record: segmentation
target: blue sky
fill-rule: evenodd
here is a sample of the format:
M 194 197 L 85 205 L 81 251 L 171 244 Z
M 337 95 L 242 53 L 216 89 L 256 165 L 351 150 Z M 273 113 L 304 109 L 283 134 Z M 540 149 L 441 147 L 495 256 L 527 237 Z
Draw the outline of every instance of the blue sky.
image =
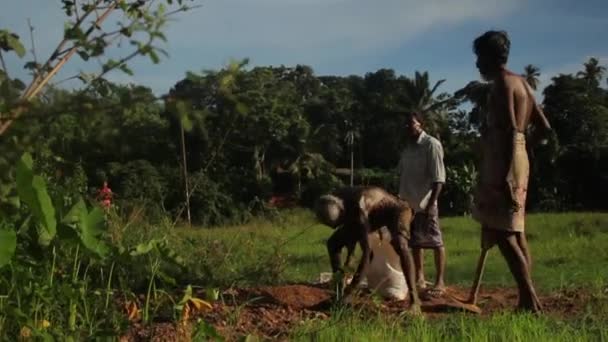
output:
M 448 80 L 439 90 L 451 92 L 478 78 L 471 49 L 472 39 L 489 29 L 505 29 L 512 39 L 510 69 L 520 72 L 527 63 L 541 67 L 541 88 L 547 85 L 551 77 L 561 73 L 576 72 L 590 56 L 598 57 L 604 65 L 608 65 L 608 0 L 429 0 L 425 1 L 393 0 L 198 0 L 203 7 L 179 15 L 167 30 L 168 43 L 161 46 L 171 54 L 156 66 L 143 57 L 130 63 L 136 74 L 132 77 L 117 72 L 110 75 L 110 79 L 121 82 L 133 82 L 149 86 L 158 94 L 164 93 L 188 72 L 222 68 L 232 59 L 250 58 L 251 65 L 310 65 L 317 75 L 361 75 L 382 68 L 392 68 L 399 74 L 412 75 L 417 70 L 429 70 L 432 81 L 444 78 Z M 29 47 L 28 17 L 36 28 L 35 36 L 38 57 L 47 57 L 61 38 L 64 20 L 59 0 L 3 0 L 0 15 L 0 29 L 8 28 L 18 33 Z M 95 62 L 84 63 L 76 56 L 58 76 L 57 80 L 71 76 L 80 70 L 89 71 L 97 70 Z M 8 62 L 11 73 L 28 80 L 21 67 L 28 58 L 20 61 L 10 56 Z

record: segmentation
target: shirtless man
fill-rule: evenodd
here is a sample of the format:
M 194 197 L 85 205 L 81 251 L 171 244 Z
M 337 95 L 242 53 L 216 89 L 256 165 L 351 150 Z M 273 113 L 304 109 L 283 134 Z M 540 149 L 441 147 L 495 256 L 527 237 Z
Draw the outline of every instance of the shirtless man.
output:
M 346 246 L 351 252 L 355 244 L 359 244 L 362 250 L 362 256 L 356 271 L 350 284 L 344 290 L 344 297 L 348 297 L 359 284 L 369 265 L 371 250 L 368 239 L 368 235 L 386 226 L 390 233 L 391 239 L 390 243 L 399 257 L 408 290 L 411 307 L 410 311 L 416 314 L 420 314 L 420 302 L 415 284 L 413 259 L 408 246 L 408 241 L 410 237 L 410 226 L 413 215 L 413 211 L 406 202 L 399 199 L 378 187 L 346 187 L 320 197 L 316 204 L 315 211 L 319 221 L 335 230 L 327 242 L 327 247 L 333 273 L 343 272 L 340 257 L 342 249 Z
M 480 178 L 476 190 L 473 216 L 482 226 L 481 240 L 483 260 L 488 249 L 497 245 L 506 260 L 519 288 L 519 308 L 539 313 L 542 308 L 534 288 L 531 276 L 532 260 L 525 233 L 525 210 L 527 189 L 529 174 L 529 163 L 526 148 L 526 130 L 533 124 L 549 130 L 549 125 L 542 111 L 536 103 L 530 87 L 524 79 L 506 68 L 510 46 L 510 41 L 505 31 L 489 31 L 474 40 L 473 49 L 477 57 L 476 65 L 484 79 L 492 83 L 491 91 L 488 99 L 488 112 L 482 125 L 482 160 L 480 170 Z

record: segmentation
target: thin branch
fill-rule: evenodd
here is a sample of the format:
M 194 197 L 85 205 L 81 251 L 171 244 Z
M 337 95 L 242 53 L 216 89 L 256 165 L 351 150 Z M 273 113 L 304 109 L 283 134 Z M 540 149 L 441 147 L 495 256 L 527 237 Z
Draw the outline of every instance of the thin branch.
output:
M 203 5 L 198 5 L 186 6 L 184 5 L 178 9 L 168 12 L 165 15 L 165 17 L 168 17 L 175 14 L 186 11 L 191 10 L 198 8 L 203 7 Z
M 0 49 L 0 62 L 3 70 L 6 76 L 6 77 L 10 79 L 10 77 L 8 73 L 8 70 L 6 66 L 5 61 L 2 54 L 2 52 Z
M 79 15 L 78 6 L 79 8 L 78 4 L 78 0 L 74 0 L 74 11 L 77 21 L 78 21 L 80 16 Z
M 77 50 L 77 46 L 74 46 L 55 66 L 48 74 L 26 97 L 28 100 L 35 96 L 44 86 L 63 66 L 73 55 Z M 102 14 L 98 20 L 94 22 L 86 33 L 85 36 L 89 34 L 106 19 L 116 6 L 116 1 Z M 0 134 L 2 134 L 1 130 Z
M 39 67 L 38 66 L 38 62 L 35 45 L 34 34 L 34 28 L 31 23 L 31 19 L 29 17 L 27 20 L 30 33 L 31 47 L 31 52 L 33 56 L 35 65 L 34 76 L 35 76 L 40 73 Z
M 93 41 L 101 38 L 102 39 L 112 35 L 116 35 L 120 34 L 122 29 L 120 30 L 118 30 L 110 32 L 105 32 L 102 34 L 98 36 L 92 38 L 84 43 L 87 44 L 93 42 Z M 75 47 L 73 46 L 68 48 L 67 48 L 64 50 L 57 53 L 58 56 L 60 56 L 68 52 Z
M 40 91 L 50 80 L 77 51 L 77 47 L 75 45 L 53 68 L 48 74 L 42 78 L 42 73 L 35 78 L 37 80 L 43 78 L 40 81 L 31 83 L 29 88 L 22 94 L 21 99 L 25 100 L 29 100 L 37 95 Z M 18 107 L 13 113 L 14 118 L 3 122 L 0 126 L 0 136 L 4 133 L 12 123 L 23 111 L 23 107 Z M 113 2 L 112 4 L 103 14 L 91 27 L 87 32 L 88 34 L 96 27 L 104 21 L 116 6 L 116 2 Z M 52 55 L 44 66 L 43 71 L 46 70 L 54 58 Z M 55 51 L 59 51 L 68 39 L 64 39 Z M 92 11 L 88 11 L 82 18 L 86 17 Z M 97 0 L 98 2 L 103 0 Z
M 89 90 L 92 84 L 100 79 L 106 74 L 115 69 L 119 67 L 138 55 L 140 54 L 140 50 L 138 47 L 138 49 L 118 61 L 111 67 L 105 70 L 89 83 L 89 84 L 85 89 L 85 90 Z M 149 43 L 144 46 L 148 46 L 151 42 L 147 42 Z
M 22 98 L 28 98 L 32 92 L 32 89 L 40 82 L 42 78 L 44 73 L 50 68 L 52 62 L 57 58 L 59 53 L 67 43 L 68 43 L 69 39 L 64 38 L 58 45 L 54 51 L 41 69 L 42 71 L 40 74 L 36 75 L 30 84 L 26 89 L 22 95 Z M 93 11 L 89 9 L 74 25 L 75 28 L 81 25 L 89 14 Z M 94 7 L 98 6 L 103 0 L 96 0 Z M 3 132 L 3 130 L 0 126 L 0 136 Z
M 201 169 L 204 174 L 215 159 L 219 154 L 221 150 L 225 144 L 229 135 L 235 127 L 236 122 L 239 117 L 238 115 L 235 115 L 228 129 L 225 133 L 220 143 L 217 147 L 212 153 L 211 157 L 207 161 L 206 165 Z M 199 177 L 190 189 L 188 196 L 191 197 L 194 193 L 197 188 L 201 183 L 201 178 Z M 183 211 L 186 207 L 186 203 L 183 203 L 178 212 L 176 216 L 176 220 L 174 222 L 172 226 L 175 227 Z
M 80 75 L 75 75 L 58 81 L 56 82 L 54 82 L 55 87 L 56 86 L 70 80 L 76 79 L 80 77 Z

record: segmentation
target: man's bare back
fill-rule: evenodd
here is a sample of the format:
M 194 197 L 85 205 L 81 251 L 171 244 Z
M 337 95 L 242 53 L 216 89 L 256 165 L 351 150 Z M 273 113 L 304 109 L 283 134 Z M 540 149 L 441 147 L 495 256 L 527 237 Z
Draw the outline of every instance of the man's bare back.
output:
M 511 129 L 516 128 L 516 132 L 524 133 L 530 122 L 534 108 L 534 100 L 531 89 L 527 89 L 529 86 L 523 78 L 518 75 L 505 71 L 500 78 L 495 81 L 490 96 L 489 110 L 493 113 L 489 114 L 497 118 L 503 118 L 506 120 L 505 124 L 510 126 Z

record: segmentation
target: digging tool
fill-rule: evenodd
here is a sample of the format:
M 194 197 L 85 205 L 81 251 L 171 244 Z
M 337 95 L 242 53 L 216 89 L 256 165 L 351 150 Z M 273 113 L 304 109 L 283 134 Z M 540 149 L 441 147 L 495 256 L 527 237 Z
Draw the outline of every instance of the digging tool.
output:
M 474 282 L 470 294 L 469 298 L 466 303 L 476 305 L 479 290 L 487 256 L 489 248 L 482 248 L 480 256 L 478 262 Z
M 427 305 L 426 308 L 429 311 L 440 311 L 463 310 L 479 314 L 483 312 L 477 305 L 478 294 L 488 252 L 490 248 L 482 248 L 478 261 L 474 282 L 473 286 L 472 286 L 469 298 L 466 300 L 461 299 L 448 293 L 443 296 L 443 303 Z M 425 309 L 425 305 L 423 303 L 423 310 Z

